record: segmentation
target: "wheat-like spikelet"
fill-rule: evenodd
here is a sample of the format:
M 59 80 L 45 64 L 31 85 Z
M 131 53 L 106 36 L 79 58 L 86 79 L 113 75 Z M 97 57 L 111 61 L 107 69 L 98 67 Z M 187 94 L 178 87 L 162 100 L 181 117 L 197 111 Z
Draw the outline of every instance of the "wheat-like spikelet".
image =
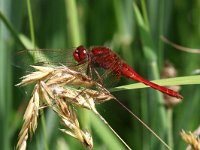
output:
M 24 75 L 21 79 L 23 80 L 18 84 L 16 85 L 18 86 L 24 86 L 37 81 L 42 80 L 42 79 L 47 77 L 49 75 L 54 71 L 54 69 L 50 67 L 45 67 L 35 66 L 31 66 L 34 68 L 38 70 L 39 71 L 36 71 L 25 76 Z
M 93 146 L 93 142 L 92 138 L 89 133 L 81 130 L 77 117 L 76 112 L 73 107 L 76 106 L 89 109 L 98 114 L 94 104 L 100 103 L 114 98 L 102 85 L 92 80 L 83 74 L 70 69 L 70 68 L 64 66 L 56 67 L 32 66 L 36 71 L 24 76 L 18 86 L 23 86 L 35 82 L 35 87 L 31 98 L 28 106 L 24 115 L 24 123 L 21 130 L 19 134 L 19 139 L 17 145 L 17 149 L 24 150 L 26 149 L 26 144 L 28 137 L 32 135 L 35 131 L 37 127 L 37 121 L 38 113 L 39 109 L 42 109 L 48 107 L 54 110 L 58 114 L 62 121 L 64 126 L 70 129 L 59 129 L 63 132 L 74 137 L 84 144 L 91 150 Z M 80 88 L 78 90 L 76 86 Z
M 182 130 L 180 133 L 180 134 L 184 141 L 188 143 L 192 148 L 193 149 L 196 150 L 200 150 L 200 140 L 198 136 L 196 136 L 191 132 L 187 133 L 189 134 L 185 133 L 186 132 Z M 191 149 L 191 148 L 188 147 L 187 149 Z
M 69 128 L 71 130 L 63 129 L 59 129 L 63 132 L 77 139 L 85 145 L 90 149 L 93 147 L 93 142 L 92 138 L 89 133 L 90 132 L 85 132 L 80 129 L 79 123 L 75 113 L 74 109 L 73 109 L 68 105 L 67 104 L 64 100 L 60 99 L 56 99 L 56 106 L 58 107 L 53 107 L 53 109 L 61 118 L 64 126 Z
M 28 138 L 28 134 L 29 132 L 32 137 L 32 135 L 35 131 L 37 127 L 37 121 L 39 106 L 39 88 L 40 87 L 36 86 L 35 87 L 33 94 L 27 107 L 24 115 L 24 123 L 21 130 L 19 134 L 19 140 L 17 144 L 17 148 L 21 150 L 25 150 L 26 148 L 26 142 Z

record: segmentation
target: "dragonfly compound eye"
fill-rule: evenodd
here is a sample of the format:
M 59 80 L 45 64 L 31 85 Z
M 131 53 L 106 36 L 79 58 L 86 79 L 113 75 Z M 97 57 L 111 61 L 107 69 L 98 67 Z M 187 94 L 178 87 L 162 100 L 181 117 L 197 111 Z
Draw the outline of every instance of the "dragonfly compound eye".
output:
M 80 62 L 86 59 L 87 58 L 87 54 L 86 49 L 85 47 L 81 45 L 82 46 L 77 47 L 73 53 L 73 55 L 76 61 L 79 62 Z

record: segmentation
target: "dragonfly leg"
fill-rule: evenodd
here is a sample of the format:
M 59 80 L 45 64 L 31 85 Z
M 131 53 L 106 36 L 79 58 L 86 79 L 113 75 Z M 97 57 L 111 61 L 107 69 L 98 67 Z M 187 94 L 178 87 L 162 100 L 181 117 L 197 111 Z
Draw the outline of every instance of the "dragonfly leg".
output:
M 92 70 L 90 64 L 89 66 L 88 64 L 86 73 L 89 77 L 89 78 L 93 79 Z
M 98 72 L 94 67 L 93 69 L 94 71 L 97 76 L 98 79 L 96 81 L 100 83 L 102 86 L 103 84 L 103 80 L 100 76 Z

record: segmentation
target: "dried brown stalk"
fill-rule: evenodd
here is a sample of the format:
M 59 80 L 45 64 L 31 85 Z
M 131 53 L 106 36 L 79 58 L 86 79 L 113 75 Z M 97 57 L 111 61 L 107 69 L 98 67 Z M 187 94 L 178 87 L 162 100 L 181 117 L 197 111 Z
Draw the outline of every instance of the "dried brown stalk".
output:
M 177 73 L 176 69 L 175 68 L 169 61 L 165 61 L 164 67 L 161 74 L 162 78 L 167 78 L 176 77 Z M 172 97 L 166 94 L 164 94 L 164 102 L 166 107 L 168 108 L 172 108 L 181 102 L 181 100 L 175 97 Z M 167 88 L 171 89 L 178 92 L 182 89 L 181 88 L 180 86 L 168 86 Z
M 59 129 L 63 132 L 77 139 L 84 144 L 91 150 L 93 146 L 93 142 L 92 138 L 89 133 L 81 130 L 77 117 L 76 113 L 73 108 L 74 105 L 91 110 L 99 115 L 95 108 L 95 104 L 110 100 L 110 99 L 114 98 L 109 92 L 98 83 L 92 80 L 85 75 L 78 72 L 72 70 L 65 66 L 57 67 L 32 66 L 36 71 L 23 77 L 22 76 L 22 81 L 17 86 L 23 86 L 35 82 L 35 87 L 31 98 L 27 108 L 24 115 L 24 123 L 21 130 L 19 134 L 19 139 L 17 145 L 17 149 L 24 150 L 26 149 L 27 140 L 29 135 L 31 136 L 35 131 L 37 127 L 37 121 L 39 109 L 43 109 L 47 107 L 51 108 L 58 114 L 62 121 L 64 126 L 69 129 Z M 75 88 L 78 85 L 79 89 Z M 82 87 L 82 89 L 79 88 Z

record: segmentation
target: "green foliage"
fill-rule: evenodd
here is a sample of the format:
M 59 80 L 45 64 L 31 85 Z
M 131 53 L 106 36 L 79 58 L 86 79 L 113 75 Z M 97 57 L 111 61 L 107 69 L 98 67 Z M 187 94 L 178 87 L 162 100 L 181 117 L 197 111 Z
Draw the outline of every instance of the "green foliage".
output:
M 2 150 L 9 150 L 14 148 L 17 142 L 18 133 L 22 125 L 23 115 L 28 99 L 26 95 L 24 98 L 25 89 L 16 87 L 15 84 L 19 82 L 19 77 L 26 73 L 15 67 L 16 52 L 19 50 L 37 47 L 44 48 L 71 48 L 83 44 L 87 46 L 104 45 L 108 46 L 115 51 L 140 74 L 150 80 L 159 79 L 164 62 L 168 60 L 173 63 L 178 72 L 180 78 L 176 78 L 163 80 L 158 80 L 157 83 L 163 85 L 184 85 L 180 91 L 184 98 L 183 102 L 171 109 L 166 109 L 163 105 L 163 98 L 161 93 L 151 89 L 139 89 L 145 87 L 141 84 L 127 85 L 134 82 L 123 78 L 119 84 L 126 86 L 114 88 L 116 97 L 136 114 L 160 136 L 172 149 L 185 149 L 186 145 L 179 135 L 180 130 L 193 131 L 200 125 L 199 110 L 200 106 L 199 75 L 191 76 L 193 71 L 200 68 L 200 54 L 196 54 L 180 51 L 164 43 L 159 37 L 163 35 L 174 42 L 187 47 L 195 48 L 199 48 L 200 28 L 199 26 L 200 22 L 199 17 L 200 1 L 190 1 L 157 0 L 147 1 L 143 0 L 133 3 L 133 0 L 115 1 L 108 1 L 58 0 L 28 1 L 17 0 L 13 1 L 7 0 L 0 0 L 0 111 L 0 131 L 1 135 L 0 143 Z M 135 119 L 130 116 L 125 110 L 113 101 L 99 105 L 98 109 L 101 113 L 120 136 L 134 149 L 165 149 L 162 143 Z M 84 146 L 74 139 L 59 132 L 59 121 L 52 111 L 46 111 L 44 115 L 40 120 L 38 129 L 32 140 L 28 144 L 28 149 L 84 149 Z M 83 127 L 87 130 L 91 130 L 94 141 L 94 149 L 123 149 L 123 144 L 119 142 L 109 130 L 91 114 L 86 111 L 80 111 L 79 116 Z

